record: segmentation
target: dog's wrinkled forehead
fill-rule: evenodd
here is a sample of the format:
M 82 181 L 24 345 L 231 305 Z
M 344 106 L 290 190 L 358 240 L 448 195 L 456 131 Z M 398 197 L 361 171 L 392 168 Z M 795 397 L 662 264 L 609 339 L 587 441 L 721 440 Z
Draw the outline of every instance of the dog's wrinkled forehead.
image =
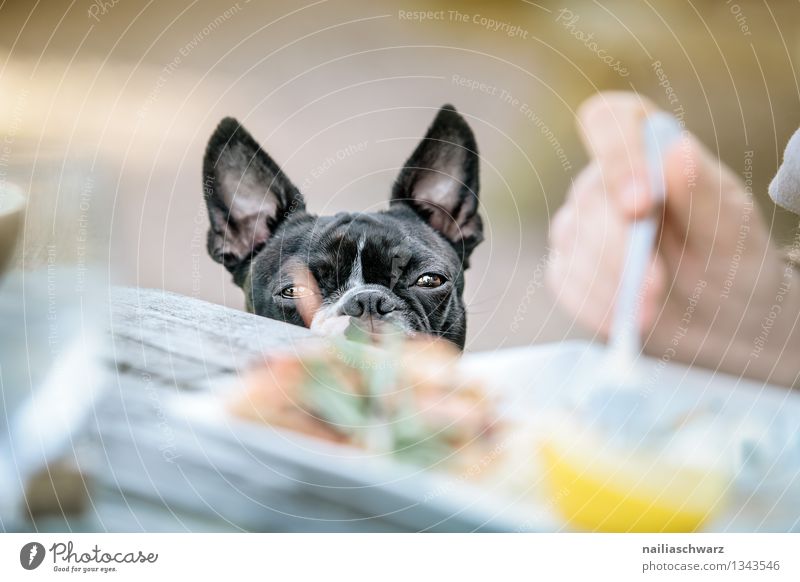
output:
M 412 220 L 406 221 L 389 214 L 354 214 L 342 213 L 332 217 L 318 220 L 311 233 L 311 243 L 307 249 L 308 255 L 306 261 L 321 288 L 326 290 L 339 289 L 353 283 L 376 284 L 392 288 L 403 270 L 433 254 L 448 251 L 437 237 L 418 221 Z

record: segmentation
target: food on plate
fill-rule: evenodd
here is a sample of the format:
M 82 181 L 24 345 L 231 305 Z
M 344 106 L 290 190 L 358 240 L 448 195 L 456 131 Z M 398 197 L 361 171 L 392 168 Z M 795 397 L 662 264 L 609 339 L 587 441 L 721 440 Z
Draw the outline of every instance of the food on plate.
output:
M 407 341 L 389 339 L 380 347 L 344 341 L 331 340 L 310 345 L 299 351 L 267 355 L 262 365 L 255 367 L 243 377 L 244 389 L 236 394 L 230 404 L 231 411 L 239 417 L 294 431 L 336 443 L 347 444 L 379 453 L 387 453 L 426 467 L 441 464 L 449 470 L 463 469 L 481 459 L 496 446 L 503 428 L 494 400 L 482 385 L 463 376 L 456 367 L 459 353 L 446 342 L 426 338 Z
M 386 338 L 378 346 L 335 339 L 306 344 L 302 348 L 268 356 L 243 377 L 242 387 L 230 401 L 230 410 L 239 417 L 408 462 L 516 495 L 531 494 L 553 507 L 570 526 L 582 530 L 620 532 L 686 532 L 700 529 L 723 510 L 731 479 L 724 469 L 724 455 L 708 462 L 702 451 L 715 455 L 717 447 L 692 445 L 706 432 L 702 414 L 671 416 L 662 431 L 645 422 L 646 433 L 630 435 L 612 426 L 598 427 L 596 414 L 543 403 L 534 417 L 527 412 L 507 414 L 514 398 L 503 401 L 484 384 L 466 376 L 457 353 L 448 343 L 429 339 L 406 340 Z
M 303 406 L 300 390 L 306 374 L 301 359 L 287 354 L 270 357 L 265 366 L 254 368 L 245 376 L 246 394 L 238 394 L 230 405 L 231 412 L 242 418 L 263 422 L 272 426 L 290 429 L 315 437 L 342 443 L 346 441 L 346 437 L 325 422 L 310 409 Z

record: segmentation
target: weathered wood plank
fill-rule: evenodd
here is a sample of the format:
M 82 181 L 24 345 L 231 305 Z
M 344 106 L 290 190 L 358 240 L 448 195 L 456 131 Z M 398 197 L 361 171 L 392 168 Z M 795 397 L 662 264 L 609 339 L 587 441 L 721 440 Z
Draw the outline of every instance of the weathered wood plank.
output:
M 241 369 L 267 351 L 284 348 L 314 337 L 305 329 L 196 299 L 158 290 L 119 288 L 112 292 L 111 329 L 112 341 L 108 354 L 117 364 L 167 377 L 173 376 L 180 381 L 204 378 Z

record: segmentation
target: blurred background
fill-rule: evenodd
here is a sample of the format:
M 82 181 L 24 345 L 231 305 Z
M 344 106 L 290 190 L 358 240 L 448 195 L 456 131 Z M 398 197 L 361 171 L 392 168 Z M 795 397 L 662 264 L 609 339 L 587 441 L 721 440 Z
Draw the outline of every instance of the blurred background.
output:
M 574 111 L 582 100 L 601 89 L 637 90 L 676 114 L 737 172 L 744 172 L 746 151 L 753 151 L 753 192 L 781 244 L 791 239 L 797 221 L 768 202 L 766 187 L 776 170 L 784 144 L 800 123 L 800 84 L 795 63 L 800 57 L 800 6 L 799 2 L 570 0 L 563 2 L 512 0 L 485 2 L 304 0 L 135 2 L 131 0 L 7 1 L 0 4 L 0 173 L 41 160 L 73 160 L 105 176 L 93 188 L 107 209 L 112 247 L 107 259 L 125 284 L 166 289 L 238 308 L 243 306 L 242 294 L 205 251 L 206 212 L 201 195 L 201 162 L 207 138 L 223 115 L 240 119 L 302 190 L 313 213 L 383 209 L 396 174 L 442 103 L 454 103 L 474 127 L 482 156 L 482 203 L 488 239 L 477 251 L 466 281 L 470 318 L 468 349 L 477 350 L 573 337 L 582 333 L 556 308 L 543 286 L 548 222 L 586 159 L 574 127 Z M 33 258 L 43 243 L 30 223 L 21 252 Z

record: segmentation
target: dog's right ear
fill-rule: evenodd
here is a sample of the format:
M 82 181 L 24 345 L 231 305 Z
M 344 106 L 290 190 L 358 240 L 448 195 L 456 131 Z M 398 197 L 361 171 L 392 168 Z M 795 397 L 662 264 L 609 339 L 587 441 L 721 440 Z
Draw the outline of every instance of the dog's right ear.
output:
M 278 226 L 292 213 L 305 211 L 305 204 L 301 194 L 272 159 L 266 154 L 248 132 L 234 119 L 229 117 L 222 120 L 210 139 L 206 151 L 203 170 L 204 176 L 203 186 L 210 222 L 208 237 L 208 250 L 213 260 L 222 263 L 231 273 L 244 264 L 261 249 Z

